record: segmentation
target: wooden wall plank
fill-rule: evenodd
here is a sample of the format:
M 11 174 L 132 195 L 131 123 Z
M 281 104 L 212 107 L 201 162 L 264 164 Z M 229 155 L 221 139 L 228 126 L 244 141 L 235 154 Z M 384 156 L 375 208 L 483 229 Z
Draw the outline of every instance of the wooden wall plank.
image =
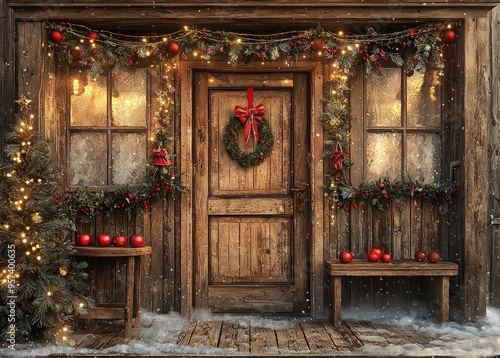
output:
M 7 0 L 6 2 L 12 6 L 41 6 L 50 4 L 54 4 L 64 8 L 73 6 L 84 7 L 88 6 L 99 7 L 110 7 L 125 6 L 133 7 L 151 3 L 147 0 L 136 0 L 124 2 L 123 0 L 110 0 L 106 1 L 92 0 L 80 1 L 76 4 L 72 2 L 56 0 L 46 0 L 42 2 L 30 0 Z M 240 0 L 238 3 L 239 6 L 252 6 L 259 4 L 264 7 L 276 5 L 280 5 L 284 8 L 296 5 L 302 5 L 304 2 L 300 0 L 291 0 L 287 1 L 279 0 L 273 0 L 262 4 L 254 0 Z M 192 6 L 198 4 L 206 5 L 207 0 L 175 1 L 171 0 L 158 2 L 157 7 L 170 7 L 172 8 L 184 6 Z M 338 5 L 358 4 L 357 2 L 340 0 L 319 0 L 308 4 L 308 6 L 315 7 L 323 6 L 327 4 Z M 445 3 L 450 6 L 457 5 L 465 6 L 476 3 L 472 1 L 447 0 L 437 0 L 433 4 Z M 213 5 L 219 8 L 226 6 L 234 6 L 232 0 L 217 0 Z M 376 5 L 383 6 L 387 6 L 387 4 L 391 4 L 390 0 L 383 1 L 369 0 L 365 6 L 372 6 Z M 404 0 L 400 2 L 402 6 L 414 3 L 418 3 L 418 0 Z M 495 0 L 487 0 L 483 3 L 495 3 Z
M 323 125 L 320 118 L 323 111 L 323 92 L 324 74 L 323 67 L 319 62 L 312 68 L 310 68 L 311 73 L 310 88 L 311 86 L 310 133 L 310 165 L 311 179 L 310 184 L 311 206 L 311 239 L 310 264 L 312 316 L 314 319 L 326 314 L 325 310 L 323 298 L 325 287 L 323 263 L 324 259 L 327 259 L 323 256 L 324 242 L 323 234 L 324 232 L 324 214 L 323 210 L 325 197 L 324 196 L 324 174 L 323 151 Z M 304 64 L 310 66 L 311 64 Z
M 303 3 L 272 2 L 266 3 L 257 2 L 226 6 L 222 4 L 211 6 L 181 3 L 159 3 L 135 6 L 123 3 L 108 7 L 104 3 L 88 2 L 66 4 L 59 2 L 57 7 L 50 6 L 45 3 L 35 2 L 30 6 L 21 3 L 9 2 L 16 10 L 16 18 L 27 20 L 68 21 L 66 20 L 91 22 L 101 27 L 109 27 L 112 20 L 114 27 L 146 26 L 157 25 L 164 20 L 163 26 L 175 26 L 177 30 L 187 23 L 199 26 L 213 27 L 214 23 L 224 19 L 224 24 L 238 29 L 278 29 L 283 30 L 283 26 L 291 27 L 290 16 L 294 17 L 293 28 L 302 28 L 315 27 L 320 20 L 326 26 L 336 26 L 340 18 L 350 25 L 361 25 L 368 19 L 394 23 L 394 19 L 402 18 L 421 19 L 430 19 L 434 18 L 451 19 L 463 18 L 465 7 L 469 16 L 485 16 L 488 10 L 495 6 L 495 0 L 476 2 L 433 2 L 423 6 L 416 0 L 412 3 L 401 3 L 396 7 L 372 0 L 361 2 L 340 3 L 309 2 L 306 8 Z M 331 24 L 331 20 L 335 20 L 335 25 Z
M 492 66 L 491 87 L 491 121 L 489 121 L 489 144 L 488 148 L 489 172 L 489 194 L 488 213 L 494 218 L 500 218 L 500 65 L 500 6 L 498 6 L 491 12 L 491 37 L 492 55 L 491 62 Z M 490 292 L 489 303 L 493 306 L 500 307 L 500 222 L 492 220 L 488 234 L 491 244 L 491 250 L 490 267 L 488 271 L 490 272 Z
M 15 83 L 15 63 L 16 29 L 14 19 L 14 11 L 9 8 L 4 0 L 0 1 L 0 148 L 4 148 L 4 134 L 8 131 L 13 119 L 15 110 L 16 110 L 14 100 L 16 100 Z M 0 153 L 0 158 L 4 156 L 3 149 Z
M 42 50 L 42 46 L 45 34 L 42 22 L 17 22 L 18 43 L 16 80 L 17 82 L 18 96 L 24 94 L 28 99 L 32 100 L 30 110 L 31 114 L 35 115 L 35 121 L 34 125 L 36 130 L 41 130 L 41 118 L 40 114 L 42 98 L 40 98 L 41 90 L 43 67 L 40 65 L 44 62 L 42 58 L 43 54 Z
M 196 222 L 194 238 L 195 237 L 192 266 L 194 266 L 195 277 L 194 287 L 196 291 L 194 298 L 195 302 L 194 306 L 198 308 L 208 308 L 208 298 L 205 293 L 208 292 L 208 280 L 206 279 L 209 275 L 207 262 L 209 249 L 209 226 L 207 210 L 207 205 L 209 190 L 208 184 L 209 178 L 209 161 L 208 157 L 209 133 L 209 127 L 207 124 L 207 118 L 209 118 L 208 87 L 208 79 L 206 74 L 199 73 L 195 75 L 195 90 L 194 97 L 196 100 L 197 109 L 193 124 L 195 131 L 194 145 L 195 149 L 194 152 L 193 165 L 196 169 L 196 174 L 194 177 L 193 189 L 196 193 L 193 210 Z
M 180 232 L 181 242 L 180 246 L 181 272 L 180 298 L 181 302 L 180 306 L 180 310 L 182 314 L 190 316 L 192 311 L 193 303 L 193 284 L 192 280 L 193 274 L 193 230 L 192 222 L 193 218 L 192 206 L 194 197 L 193 194 L 193 178 L 197 168 L 193 168 L 192 139 L 193 132 L 192 114 L 193 96 L 192 85 L 193 77 L 192 70 L 186 62 L 179 69 L 176 75 L 176 83 L 180 84 L 176 87 L 176 92 L 183 93 L 183 99 L 180 110 L 180 123 L 182 130 L 180 133 L 180 144 L 179 157 L 180 169 L 183 174 L 182 184 L 187 186 L 191 191 L 181 196 L 180 227 Z
M 465 21 L 465 61 L 464 72 L 465 90 L 464 94 L 465 108 L 464 116 L 465 120 L 465 139 L 464 158 L 465 176 L 464 180 L 465 208 L 465 228 L 464 249 L 465 269 L 465 300 L 463 310 L 465 320 L 474 320 L 479 316 L 484 316 L 486 312 L 486 245 L 487 191 L 477 189 L 487 187 L 487 153 L 486 148 L 488 111 L 486 94 L 489 83 L 489 26 L 487 18 L 477 18 L 466 16 Z
M 152 249 L 151 260 L 151 291 L 152 295 L 151 300 L 151 306 L 152 312 L 163 313 L 163 295 L 164 273 L 163 233 L 163 224 L 165 200 L 164 199 L 157 202 L 151 211 L 151 245 Z

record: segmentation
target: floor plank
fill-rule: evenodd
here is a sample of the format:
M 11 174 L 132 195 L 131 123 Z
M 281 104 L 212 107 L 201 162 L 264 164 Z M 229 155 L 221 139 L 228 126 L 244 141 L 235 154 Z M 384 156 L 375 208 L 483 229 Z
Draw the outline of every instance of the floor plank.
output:
M 368 322 L 364 321 L 350 321 L 346 323 L 349 328 L 359 340 L 363 345 L 368 345 L 367 344 L 379 346 L 385 346 L 390 345 L 382 334 L 377 332 L 377 329 Z
M 187 329 L 179 336 L 177 344 L 180 345 L 188 346 L 189 344 L 194 331 L 197 325 L 198 321 L 191 321 Z
M 333 355 L 351 352 L 355 355 L 364 345 L 384 347 L 390 345 L 418 344 L 424 347 L 433 347 L 432 341 L 440 338 L 438 334 L 424 333 L 387 324 L 381 324 L 363 321 L 343 321 L 341 327 L 335 328 L 327 321 L 310 321 L 298 323 L 289 321 L 284 326 L 282 321 L 276 325 L 271 321 L 269 327 L 262 327 L 254 324 L 251 319 L 244 321 L 240 319 L 236 321 L 232 320 L 218 321 L 191 321 L 182 334 L 177 338 L 177 344 L 185 346 L 227 349 L 227 354 L 231 355 L 231 350 L 236 354 L 257 356 L 262 355 L 278 356 Z M 133 329 L 132 338 L 128 340 L 123 338 L 123 321 L 93 323 L 89 327 L 79 328 L 71 335 L 75 348 L 85 348 L 99 351 L 105 349 L 132 341 L 141 341 L 156 340 L 155 335 L 164 323 L 152 321 L 138 329 Z
M 234 349 L 240 352 L 250 352 L 250 343 L 249 324 L 241 324 L 229 322 L 224 322 L 222 327 L 219 345 L 219 348 L 226 349 Z
M 199 347 L 218 347 L 219 339 L 221 330 L 222 322 L 220 321 L 199 321 L 196 326 L 189 343 L 190 346 Z
M 334 344 L 331 338 L 325 329 L 323 325 L 319 322 L 312 322 L 310 323 L 301 323 L 301 326 L 308 344 L 311 353 L 324 353 L 329 352 L 336 351 Z
M 278 352 L 277 345 L 276 335 L 274 329 L 259 327 L 250 326 L 250 352 L 253 354 L 272 354 Z
M 278 346 L 280 350 L 296 352 L 310 352 L 309 347 L 305 338 L 304 333 L 301 328 L 299 324 L 297 324 L 291 328 L 284 329 L 280 330 L 276 330 L 276 334 Z
M 322 322 L 325 329 L 332 339 L 335 346 L 338 351 L 352 351 L 361 346 L 362 346 L 361 342 L 357 338 L 346 326 L 342 325 L 341 327 L 335 328 L 328 322 Z

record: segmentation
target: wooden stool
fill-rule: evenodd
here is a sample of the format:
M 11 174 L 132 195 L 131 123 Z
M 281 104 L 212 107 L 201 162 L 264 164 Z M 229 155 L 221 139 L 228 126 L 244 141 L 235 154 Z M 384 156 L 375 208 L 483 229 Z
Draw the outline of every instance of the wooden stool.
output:
M 151 254 L 151 246 L 141 247 L 89 247 L 77 246 L 74 255 L 82 257 L 105 258 L 114 258 L 125 257 L 127 260 L 125 295 L 125 300 L 124 304 L 111 303 L 101 304 L 97 305 L 94 309 L 89 309 L 86 314 L 75 316 L 75 325 L 78 318 L 79 319 L 124 319 L 124 338 L 131 338 L 132 318 L 135 318 L 134 324 L 135 328 L 140 328 L 140 304 L 141 282 L 141 260 L 142 256 Z

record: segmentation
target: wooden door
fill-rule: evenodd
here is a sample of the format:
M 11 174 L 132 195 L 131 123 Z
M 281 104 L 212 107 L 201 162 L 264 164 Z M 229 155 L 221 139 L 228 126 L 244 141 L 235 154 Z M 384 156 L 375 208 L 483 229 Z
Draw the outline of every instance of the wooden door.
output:
M 194 208 L 194 304 L 196 308 L 209 308 L 215 312 L 275 312 L 306 313 L 310 311 L 309 296 L 308 246 L 309 230 L 309 176 L 307 154 L 309 150 L 308 73 L 234 73 L 230 74 L 196 73 L 194 86 L 195 98 L 193 137 L 194 168 L 193 172 Z M 223 141 L 224 129 L 234 115 L 236 105 L 247 107 L 247 87 L 254 87 L 254 107 L 262 101 L 266 110 L 264 117 L 269 123 L 274 137 L 273 152 L 262 164 L 244 169 L 228 156 Z M 246 145 L 240 132 L 239 144 L 247 152 L 253 152 L 255 143 L 252 136 Z

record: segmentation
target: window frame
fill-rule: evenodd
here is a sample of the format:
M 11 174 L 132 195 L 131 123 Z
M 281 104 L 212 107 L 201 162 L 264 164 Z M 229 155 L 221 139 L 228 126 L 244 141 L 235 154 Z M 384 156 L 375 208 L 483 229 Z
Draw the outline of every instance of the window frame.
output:
M 367 75 L 363 68 L 357 76 L 357 83 L 361 78 L 361 87 L 356 90 L 361 90 L 362 98 L 361 122 L 362 138 L 362 157 L 361 180 L 378 180 L 378 178 L 367 178 L 367 160 L 368 138 L 368 133 L 401 133 L 401 149 L 400 147 L 401 166 L 400 170 L 401 176 L 397 178 L 387 178 L 391 180 L 395 179 L 402 180 L 408 179 L 408 159 L 408 134 L 424 134 L 426 133 L 439 135 L 441 144 L 440 151 L 440 163 L 441 171 L 440 176 L 444 177 L 443 156 L 444 152 L 444 122 L 443 91 L 444 87 L 441 83 L 439 94 L 440 102 L 440 117 L 439 126 L 424 126 L 412 127 L 408 125 L 408 85 L 407 83 L 408 77 L 405 71 L 404 67 L 398 67 L 388 65 L 384 67 L 399 69 L 401 76 L 401 118 L 399 126 L 368 126 L 367 89 Z M 429 69 L 438 70 L 438 68 L 434 67 L 429 64 Z
M 138 133 L 145 134 L 146 138 L 145 153 L 146 160 L 148 160 L 151 149 L 150 141 L 152 129 L 153 104 L 152 101 L 154 89 L 154 83 L 153 76 L 161 76 L 161 74 L 154 74 L 151 66 L 145 65 L 139 65 L 135 68 L 144 68 L 146 71 L 146 97 L 145 126 L 113 126 L 112 119 L 113 69 L 109 67 L 103 68 L 103 72 L 99 76 L 107 76 L 107 98 L 106 111 L 107 113 L 106 126 L 72 126 L 71 123 L 71 85 L 72 71 L 78 70 L 89 72 L 91 66 L 82 66 L 68 65 L 66 73 L 66 92 L 67 108 L 65 118 L 65 160 L 64 167 L 65 173 L 64 188 L 66 192 L 72 192 L 85 188 L 92 192 L 115 190 L 127 186 L 131 188 L 141 187 L 142 183 L 134 184 L 111 184 L 113 179 L 112 156 L 112 149 L 113 133 Z M 107 154 L 106 163 L 106 179 L 107 185 L 71 185 L 69 173 L 70 165 L 71 135 L 74 133 L 92 133 L 106 133 L 107 142 L 106 149 Z

